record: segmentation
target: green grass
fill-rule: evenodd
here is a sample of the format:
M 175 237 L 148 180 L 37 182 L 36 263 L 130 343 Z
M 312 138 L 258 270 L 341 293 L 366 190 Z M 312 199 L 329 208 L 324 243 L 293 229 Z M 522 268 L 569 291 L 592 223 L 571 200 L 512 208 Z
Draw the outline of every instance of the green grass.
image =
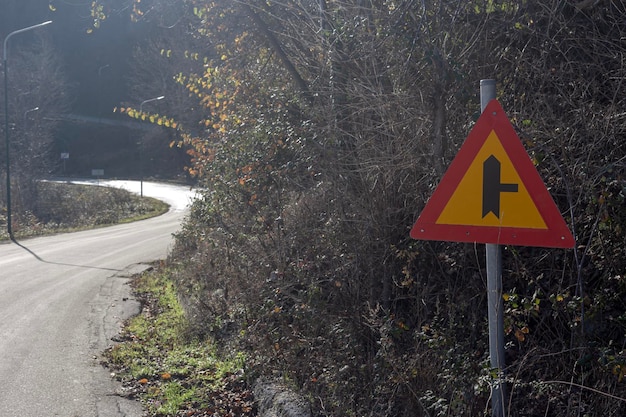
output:
M 245 416 L 252 412 L 251 394 L 243 381 L 244 356 L 240 354 L 225 357 L 219 354 L 214 344 L 209 340 L 190 338 L 184 312 L 177 299 L 176 290 L 168 276 L 167 270 L 157 270 L 143 275 L 134 282 L 136 292 L 145 305 L 141 314 L 128 321 L 122 336 L 125 341 L 108 350 L 106 354 L 108 365 L 127 389 L 137 394 L 145 405 L 150 416 L 176 416 L 182 409 L 194 416 L 193 410 L 209 410 L 234 411 L 234 415 Z M 219 398 L 229 398 L 228 404 Z
M 152 198 L 138 196 L 126 190 L 106 187 L 60 183 L 41 182 L 37 184 L 37 189 L 35 201 L 28 205 L 28 209 L 17 204 L 13 207 L 12 222 L 14 236 L 19 239 L 38 236 L 96 228 L 135 221 L 157 216 L 166 212 L 169 207 L 166 203 Z M 0 214 L 0 240 L 8 240 L 8 235 L 6 229 L 6 211 Z

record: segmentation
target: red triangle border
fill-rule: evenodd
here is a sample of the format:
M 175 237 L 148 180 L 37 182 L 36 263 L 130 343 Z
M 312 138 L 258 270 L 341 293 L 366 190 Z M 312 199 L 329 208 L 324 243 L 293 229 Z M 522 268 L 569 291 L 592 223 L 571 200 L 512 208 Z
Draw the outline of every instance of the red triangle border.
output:
M 575 241 L 563 218 L 499 102 L 494 99 L 489 102 L 455 157 L 411 230 L 410 235 L 413 239 L 448 241 L 562 248 L 573 248 Z M 538 229 L 511 227 L 437 224 L 436 222 L 491 132 L 495 132 L 516 171 L 548 228 Z

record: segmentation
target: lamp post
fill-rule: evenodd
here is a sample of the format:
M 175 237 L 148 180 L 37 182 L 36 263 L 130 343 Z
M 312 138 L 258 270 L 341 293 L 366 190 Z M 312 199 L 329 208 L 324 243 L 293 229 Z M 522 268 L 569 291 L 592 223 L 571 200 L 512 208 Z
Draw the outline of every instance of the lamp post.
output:
M 111 64 L 107 64 L 100 66 L 98 69 L 98 76 L 100 80 L 102 70 L 109 67 L 110 65 Z
M 100 120 L 102 117 L 102 82 L 101 78 L 102 74 L 102 70 L 107 68 L 110 67 L 110 64 L 106 64 L 101 66 L 98 68 L 98 96 L 99 96 L 97 105 L 98 117 Z
M 143 197 L 143 135 L 140 141 L 140 174 L 140 197 Z M 161 100 L 165 98 L 165 96 L 161 96 L 149 99 L 148 99 L 141 102 L 140 107 L 140 114 L 143 114 L 143 108 L 144 104 L 155 101 Z
M 37 111 L 41 108 L 37 107 L 32 108 L 25 111 L 23 115 L 24 127 L 23 126 L 24 132 L 24 141 L 27 142 L 28 140 L 28 126 L 27 128 L 28 120 L 28 115 L 33 112 Z
M 9 129 L 8 104 L 8 69 L 7 52 L 8 42 L 11 37 L 17 34 L 32 30 L 52 23 L 52 21 L 47 21 L 41 23 L 11 32 L 5 37 L 3 45 L 3 59 L 4 81 L 5 126 L 6 167 L 7 209 L 7 232 L 11 240 L 14 240 L 12 229 L 11 206 L 11 193 L 10 170 L 10 152 Z
M 36 107 L 25 111 L 24 114 L 24 122 L 26 125 L 27 119 L 28 114 L 32 112 L 40 110 L 39 109 L 39 107 Z

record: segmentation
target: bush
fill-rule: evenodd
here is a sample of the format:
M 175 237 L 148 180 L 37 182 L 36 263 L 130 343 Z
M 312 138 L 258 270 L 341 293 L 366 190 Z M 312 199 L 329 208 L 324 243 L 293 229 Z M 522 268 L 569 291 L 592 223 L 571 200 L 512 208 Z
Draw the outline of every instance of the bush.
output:
M 503 262 L 509 414 L 559 416 L 624 414 L 624 330 L 626 185 L 624 103 L 624 73 L 622 11 L 614 1 L 583 11 L 560 1 L 553 4 L 486 2 L 479 7 L 470 2 L 442 2 L 426 10 L 416 10 L 413 2 L 395 2 L 364 10 L 342 1 L 327 12 L 329 29 L 315 46 L 289 29 L 287 14 L 268 9 L 267 20 L 279 19 L 277 32 L 304 73 L 321 69 L 310 80 L 316 95 L 310 103 L 281 86 L 286 73 L 269 58 L 266 67 L 244 67 L 263 81 L 246 90 L 256 106 L 244 107 L 246 124 L 232 125 L 201 142 L 209 150 L 194 162 L 207 190 L 178 236 L 172 260 L 179 268 L 175 279 L 198 332 L 239 337 L 240 345 L 255 353 L 251 374 L 277 373 L 309 395 L 319 415 L 443 415 L 474 416 L 488 413 L 492 371 L 488 367 L 484 250 L 478 245 L 411 241 L 407 231 L 479 112 L 478 81 L 485 73 L 499 80 L 498 96 L 578 242 L 574 251 L 505 247 Z M 296 48 L 307 44 L 307 54 Z

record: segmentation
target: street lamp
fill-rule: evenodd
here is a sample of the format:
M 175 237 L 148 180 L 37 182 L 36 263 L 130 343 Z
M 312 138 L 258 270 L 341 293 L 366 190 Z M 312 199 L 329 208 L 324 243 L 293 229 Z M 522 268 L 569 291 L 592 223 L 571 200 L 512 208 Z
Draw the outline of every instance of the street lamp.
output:
M 14 240 L 12 229 L 11 208 L 10 158 L 9 126 L 8 107 L 8 69 L 7 54 L 8 42 L 11 37 L 17 34 L 32 30 L 52 23 L 52 21 L 47 21 L 38 24 L 14 31 L 8 34 L 4 40 L 3 49 L 4 88 L 5 118 L 5 135 L 6 157 L 6 166 L 7 210 L 7 231 L 11 240 Z
M 102 117 L 102 83 L 101 78 L 102 74 L 102 70 L 107 68 L 110 67 L 110 64 L 106 64 L 101 66 L 98 68 L 98 94 L 99 96 L 97 105 L 98 117 L 100 120 Z
M 110 65 L 111 64 L 107 64 L 100 66 L 98 69 L 98 76 L 100 80 L 102 70 L 109 67 Z
M 26 123 L 28 114 L 32 112 L 40 110 L 39 109 L 39 107 L 35 107 L 25 111 L 24 114 L 24 121 L 26 125 Z
M 143 197 L 143 137 L 142 135 L 140 142 L 140 197 Z M 165 96 L 161 96 L 149 99 L 148 99 L 141 102 L 140 107 L 140 114 L 143 114 L 143 108 L 144 104 L 155 101 L 161 100 L 165 98 Z

